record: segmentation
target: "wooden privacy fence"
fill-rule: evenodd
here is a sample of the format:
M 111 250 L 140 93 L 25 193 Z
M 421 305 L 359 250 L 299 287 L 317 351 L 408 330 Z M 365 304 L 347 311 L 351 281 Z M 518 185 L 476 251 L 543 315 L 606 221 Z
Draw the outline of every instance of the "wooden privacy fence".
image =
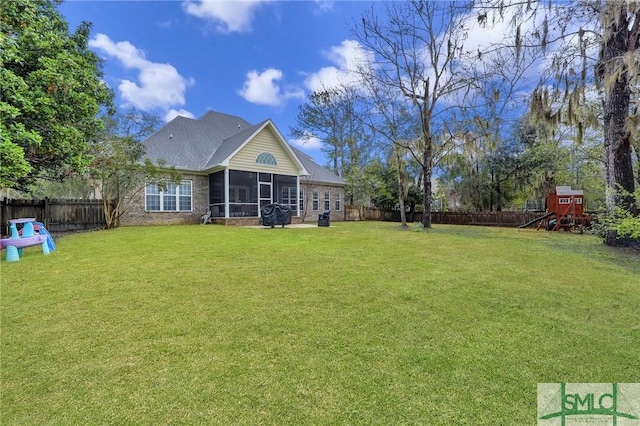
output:
M 432 223 L 441 224 L 452 224 L 475 225 L 490 226 L 517 227 L 539 217 L 545 214 L 541 212 L 498 212 L 476 213 L 448 212 L 432 212 Z
M 16 218 L 33 217 L 38 221 L 44 223 L 46 228 L 51 232 L 62 232 L 104 228 L 105 222 L 102 200 L 76 200 L 60 199 L 26 200 L 4 198 L 0 207 L 0 222 L 2 235 L 8 235 L 8 220 Z
M 517 227 L 543 215 L 543 212 L 483 212 L 477 213 L 455 212 L 432 212 L 432 224 L 450 224 L 490 226 Z M 345 220 L 372 220 L 400 222 L 400 211 L 386 211 L 376 208 L 366 208 L 360 211 L 356 207 L 346 206 L 345 213 Z M 422 212 L 407 212 L 407 222 L 421 222 L 422 218 Z

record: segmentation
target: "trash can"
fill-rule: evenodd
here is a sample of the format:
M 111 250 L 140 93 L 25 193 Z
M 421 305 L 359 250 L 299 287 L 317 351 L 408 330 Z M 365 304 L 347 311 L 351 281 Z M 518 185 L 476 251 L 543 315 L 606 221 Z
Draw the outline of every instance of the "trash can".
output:
M 330 212 L 331 211 L 327 210 L 325 212 L 318 216 L 318 226 L 321 227 L 329 227 L 330 225 Z
M 265 226 L 269 226 L 273 229 L 276 225 L 280 225 L 283 227 L 287 224 L 291 224 L 291 209 L 285 205 L 281 205 L 277 203 L 273 203 L 263 206 L 261 209 L 261 214 L 260 221 L 261 225 Z

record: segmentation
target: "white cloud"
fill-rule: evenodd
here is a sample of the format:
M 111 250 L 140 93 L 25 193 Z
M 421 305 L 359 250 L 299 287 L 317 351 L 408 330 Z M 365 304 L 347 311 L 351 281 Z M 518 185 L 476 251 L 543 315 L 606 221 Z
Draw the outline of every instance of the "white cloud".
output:
M 175 118 L 175 117 L 180 116 L 194 119 L 196 117 L 190 112 L 186 110 L 182 109 L 177 110 L 173 109 L 170 109 L 165 113 L 164 118 L 164 122 L 168 122 Z
M 308 75 L 304 83 L 307 88 L 312 92 L 326 90 L 339 86 L 345 79 L 346 73 L 335 67 L 332 66 L 328 67 L 324 67 L 315 72 Z
M 510 34 L 513 32 L 513 25 L 508 17 L 502 20 L 495 22 L 490 25 L 486 24 L 482 24 L 478 22 L 477 14 L 471 12 L 464 21 L 467 36 L 464 42 L 464 50 L 474 53 L 480 51 L 484 52 L 487 49 L 500 43 L 505 43 Z M 508 10 L 504 13 L 509 13 L 512 11 Z
M 121 81 L 118 87 L 119 92 L 122 98 L 128 105 L 147 111 L 158 109 L 166 111 L 175 106 L 181 106 L 185 104 L 185 93 L 187 88 L 194 83 L 194 79 L 188 79 L 180 75 L 174 66 L 169 64 L 152 62 L 145 58 L 145 53 L 127 41 L 115 42 L 103 34 L 98 34 L 95 38 L 89 41 L 89 46 L 102 52 L 116 59 L 126 68 L 139 70 L 137 82 L 126 79 Z
M 352 84 L 357 82 L 358 78 L 356 71 L 360 66 L 367 66 L 373 62 L 373 58 L 371 54 L 365 51 L 357 41 L 351 40 L 344 40 L 340 45 L 331 47 L 329 51 L 323 52 L 324 57 L 334 64 L 333 66 L 324 67 L 315 72 L 308 74 L 305 80 L 305 85 L 309 90 L 314 91 L 329 89 L 344 84 Z
M 309 135 L 307 137 L 296 139 L 290 139 L 289 142 L 294 146 L 300 148 L 314 150 L 320 150 L 323 146 L 322 142 L 319 138 Z
M 247 101 L 256 104 L 272 106 L 282 106 L 289 98 L 304 98 L 304 93 L 298 89 L 290 89 L 282 91 L 279 83 L 283 75 L 281 70 L 272 68 L 268 68 L 261 73 L 255 70 L 248 71 L 243 87 L 238 93 Z
M 145 59 L 145 55 L 143 51 L 135 47 L 134 45 L 127 41 L 117 42 L 113 42 L 107 35 L 99 33 L 95 38 L 89 41 L 89 45 L 90 47 L 99 49 L 108 55 L 117 59 L 127 68 L 143 68 L 149 61 Z
M 183 2 L 183 8 L 185 12 L 196 17 L 214 22 L 218 31 L 224 33 L 231 33 L 236 32 L 240 33 L 250 31 L 252 22 L 254 18 L 256 10 L 266 2 L 263 0 L 222 1 L 210 0 L 192 1 L 188 0 Z
M 151 109 L 155 107 L 165 108 L 176 105 L 180 106 L 185 104 L 184 92 L 190 82 L 178 74 L 177 70 L 169 64 L 149 63 L 143 68 L 139 69 L 139 83 L 128 80 L 123 80 L 119 86 L 122 97 L 134 106 L 144 110 Z
M 315 12 L 316 14 L 320 14 L 332 11 L 334 7 L 335 3 L 335 1 L 331 0 L 315 0 L 316 8 Z

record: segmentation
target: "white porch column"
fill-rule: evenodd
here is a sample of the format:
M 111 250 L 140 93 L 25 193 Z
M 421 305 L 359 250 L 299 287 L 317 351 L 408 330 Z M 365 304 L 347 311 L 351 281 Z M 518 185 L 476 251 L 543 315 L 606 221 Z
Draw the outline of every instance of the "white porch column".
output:
M 296 178 L 296 201 L 297 199 L 296 208 L 296 213 L 297 211 L 296 217 L 300 217 L 301 212 L 300 211 L 300 178 L 299 174 Z
M 225 218 L 229 218 L 230 216 L 229 195 L 229 189 L 230 185 L 229 176 L 229 169 L 227 166 L 224 171 L 224 182 L 225 204 Z

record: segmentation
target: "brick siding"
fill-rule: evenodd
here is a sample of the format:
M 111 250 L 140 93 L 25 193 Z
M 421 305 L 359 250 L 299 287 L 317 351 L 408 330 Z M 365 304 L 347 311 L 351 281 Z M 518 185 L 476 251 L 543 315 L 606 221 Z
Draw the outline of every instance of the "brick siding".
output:
M 333 221 L 341 221 L 345 220 L 345 215 L 344 198 L 345 200 L 344 190 L 342 187 L 318 184 L 309 184 L 301 182 L 300 186 L 304 191 L 305 200 L 304 205 L 304 212 L 301 212 L 301 217 L 303 217 L 305 222 L 317 222 L 319 215 L 325 212 L 324 205 L 324 193 L 328 190 L 330 193 L 330 219 Z M 313 190 L 315 189 L 319 190 L 319 203 L 318 210 L 313 210 Z M 335 192 L 336 190 L 340 191 L 341 209 L 338 211 L 335 210 Z
M 209 183 L 208 176 L 185 174 L 183 180 L 192 180 L 192 204 L 193 210 L 189 212 L 145 212 L 145 195 L 143 190 L 136 198 L 129 209 L 121 219 L 121 225 L 135 225 L 194 224 L 199 222 L 208 209 L 209 203 L 208 187 Z M 292 223 L 312 222 L 317 222 L 318 216 L 324 212 L 324 192 L 330 190 L 330 216 L 332 221 L 345 221 L 344 192 L 342 187 L 317 184 L 310 184 L 301 182 L 300 186 L 304 191 L 306 213 L 301 212 L 301 217 L 292 217 Z M 212 222 L 230 225 L 258 225 L 258 218 L 212 218 Z M 313 189 L 319 189 L 319 209 L 314 211 L 312 200 Z M 340 190 L 341 210 L 335 211 L 335 190 Z
M 121 225 L 151 225 L 176 224 L 199 223 L 201 216 L 205 214 L 208 209 L 208 176 L 185 174 L 183 180 L 192 180 L 192 212 L 149 212 L 145 211 L 145 195 L 143 191 L 138 195 L 128 211 L 121 218 Z

